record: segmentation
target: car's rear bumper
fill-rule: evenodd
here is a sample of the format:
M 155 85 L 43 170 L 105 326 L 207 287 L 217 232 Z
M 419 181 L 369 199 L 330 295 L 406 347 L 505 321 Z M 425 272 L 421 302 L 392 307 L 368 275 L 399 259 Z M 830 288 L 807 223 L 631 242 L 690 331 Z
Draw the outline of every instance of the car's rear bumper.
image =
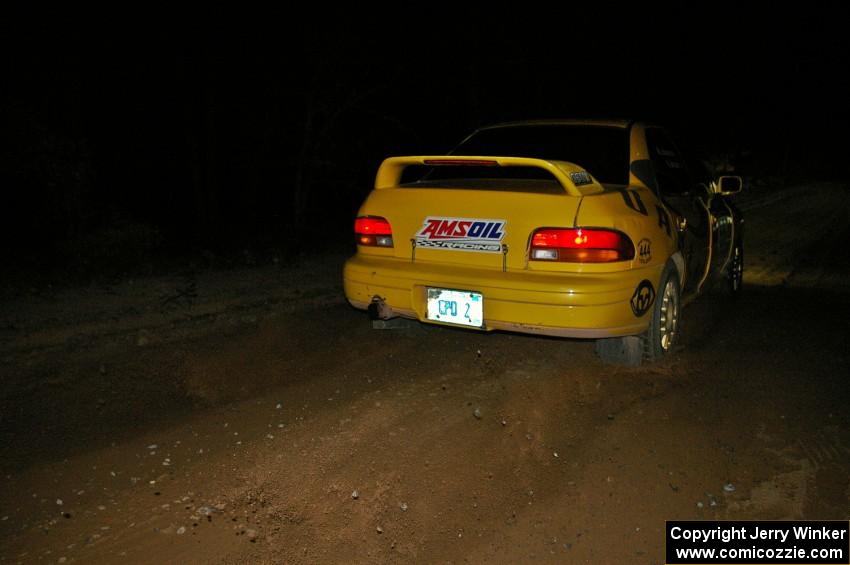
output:
M 660 266 L 605 273 L 564 273 L 494 270 L 468 267 L 452 264 L 417 263 L 391 258 L 357 255 L 347 261 L 344 270 L 344 288 L 347 299 L 355 308 L 366 309 L 375 299 L 383 301 L 385 316 L 401 316 L 426 322 L 426 287 L 479 291 L 484 296 L 484 329 L 581 338 L 598 338 L 638 334 L 648 327 L 650 312 L 637 317 L 629 304 L 640 282 L 648 279 L 655 288 L 660 277 Z

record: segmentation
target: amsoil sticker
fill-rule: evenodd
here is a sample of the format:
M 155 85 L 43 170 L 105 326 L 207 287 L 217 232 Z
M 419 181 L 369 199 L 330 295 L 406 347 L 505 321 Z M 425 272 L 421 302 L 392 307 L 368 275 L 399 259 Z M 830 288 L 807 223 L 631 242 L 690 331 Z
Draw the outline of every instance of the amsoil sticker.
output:
M 647 280 L 643 280 L 637 287 L 630 301 L 631 309 L 636 317 L 642 317 L 653 305 L 655 297 L 655 292 L 651 282 Z
M 501 242 L 505 235 L 506 220 L 442 217 L 426 217 L 420 230 L 416 235 L 415 242 L 417 247 L 479 252 L 497 253 L 501 252 Z
M 651 240 L 644 238 L 638 244 L 638 258 L 640 263 L 644 264 L 648 263 L 651 259 Z

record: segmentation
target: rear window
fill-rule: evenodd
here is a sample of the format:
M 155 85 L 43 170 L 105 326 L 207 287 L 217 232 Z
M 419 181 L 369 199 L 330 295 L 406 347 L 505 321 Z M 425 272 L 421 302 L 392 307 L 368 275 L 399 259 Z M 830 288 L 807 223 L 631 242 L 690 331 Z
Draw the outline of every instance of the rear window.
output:
M 518 125 L 479 130 L 450 152 L 454 155 L 487 156 L 513 156 L 572 162 L 586 169 L 601 183 L 628 185 L 629 155 L 629 142 L 628 129 L 615 127 L 568 125 Z M 443 184 L 448 180 L 479 179 L 511 179 L 524 178 L 542 180 L 550 177 L 545 171 L 521 167 L 516 169 L 497 167 L 421 167 L 416 184 Z

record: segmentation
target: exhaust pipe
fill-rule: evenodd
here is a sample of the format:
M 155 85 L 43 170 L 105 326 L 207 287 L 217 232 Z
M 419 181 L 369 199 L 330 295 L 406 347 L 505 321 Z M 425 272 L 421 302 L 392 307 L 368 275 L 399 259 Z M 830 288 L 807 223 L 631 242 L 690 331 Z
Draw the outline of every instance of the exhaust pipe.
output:
M 397 316 L 391 307 L 379 296 L 374 296 L 367 309 L 372 324 L 372 328 L 378 330 L 406 330 L 418 327 L 420 325 L 416 321 Z
M 376 295 L 373 298 L 367 309 L 369 316 L 371 320 L 387 320 L 395 316 L 394 315 L 392 308 L 385 303 L 384 299 Z

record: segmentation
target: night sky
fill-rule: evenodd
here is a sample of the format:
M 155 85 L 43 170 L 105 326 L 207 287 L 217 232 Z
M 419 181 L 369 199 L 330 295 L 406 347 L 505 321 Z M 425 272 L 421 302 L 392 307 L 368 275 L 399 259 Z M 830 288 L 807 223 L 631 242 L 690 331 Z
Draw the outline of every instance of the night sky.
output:
M 629 117 L 660 122 L 674 129 L 684 145 L 712 160 L 727 157 L 750 182 L 774 185 L 826 179 L 847 180 L 846 163 L 849 88 L 846 31 L 836 8 L 784 12 L 705 4 L 681 11 L 625 12 L 614 4 L 593 8 L 568 3 L 562 12 L 492 2 L 479 7 L 429 5 L 370 13 L 319 5 L 306 13 L 205 10 L 204 14 L 149 13 L 32 13 L 3 20 L 2 152 L 0 162 L 4 200 L 2 214 L 3 260 L 26 271 L 87 274 L 106 265 L 121 272 L 154 271 L 167 257 L 228 257 L 248 252 L 259 258 L 348 243 L 351 221 L 384 156 L 446 152 L 476 126 L 507 120 L 555 117 Z

